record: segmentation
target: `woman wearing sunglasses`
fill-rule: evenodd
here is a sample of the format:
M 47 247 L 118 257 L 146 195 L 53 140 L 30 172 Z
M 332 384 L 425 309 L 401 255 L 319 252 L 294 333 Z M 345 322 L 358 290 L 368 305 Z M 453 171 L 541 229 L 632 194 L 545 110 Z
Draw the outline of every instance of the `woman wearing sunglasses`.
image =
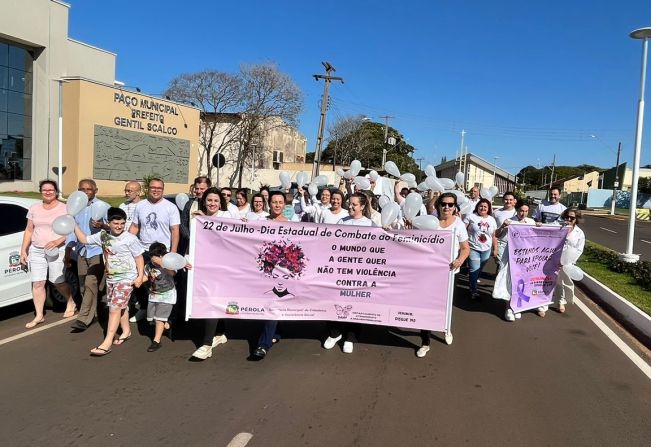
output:
M 585 245 L 585 237 L 584 232 L 577 226 L 581 217 L 581 212 L 575 208 L 567 208 L 561 215 L 561 219 L 569 230 L 563 250 L 564 252 L 570 248 L 575 249 L 575 259 L 570 260 L 574 265 L 582 253 Z M 557 306 L 560 313 L 564 313 L 566 304 L 573 304 L 574 296 L 574 284 L 572 280 L 562 268 L 558 276 L 554 297 L 554 301 Z
M 450 264 L 450 268 L 454 274 L 458 273 L 460 267 L 469 255 L 470 251 L 468 240 L 468 234 L 465 226 L 461 218 L 456 215 L 458 211 L 457 198 L 455 194 L 447 192 L 439 196 L 436 203 L 436 208 L 438 215 L 440 228 L 455 231 L 454 248 L 456 255 L 455 259 Z M 431 334 L 429 330 L 422 330 L 421 335 L 422 345 L 417 351 L 416 355 L 420 358 L 425 357 L 430 348 L 430 338 Z M 455 284 L 454 290 L 457 289 Z

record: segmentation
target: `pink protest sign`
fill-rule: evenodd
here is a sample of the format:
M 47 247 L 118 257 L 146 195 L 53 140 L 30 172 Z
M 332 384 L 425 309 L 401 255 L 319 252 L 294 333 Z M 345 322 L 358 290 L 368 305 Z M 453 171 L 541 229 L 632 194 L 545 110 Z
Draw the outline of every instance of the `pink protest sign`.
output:
M 451 311 L 450 268 L 453 233 L 447 230 L 387 232 L 380 228 L 304 223 L 261 221 L 242 222 L 238 220 L 197 217 L 193 222 L 191 245 L 192 270 L 189 275 L 187 317 L 192 318 L 217 318 L 350 321 L 440 331 L 448 330 Z
M 558 273 L 562 251 L 567 234 L 567 229 L 559 226 L 535 226 L 513 225 L 508 227 L 509 266 L 512 290 L 510 304 L 512 309 L 517 313 L 550 304 L 552 301 Z

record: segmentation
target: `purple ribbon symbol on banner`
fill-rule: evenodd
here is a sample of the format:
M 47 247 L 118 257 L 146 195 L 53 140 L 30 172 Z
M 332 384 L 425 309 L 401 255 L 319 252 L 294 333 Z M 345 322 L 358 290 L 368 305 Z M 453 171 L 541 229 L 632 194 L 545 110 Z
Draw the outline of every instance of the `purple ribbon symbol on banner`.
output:
M 518 282 L 517 289 L 518 296 L 517 307 L 522 307 L 522 300 L 528 302 L 530 301 L 530 297 L 524 294 L 525 284 L 524 280 L 521 278 Z

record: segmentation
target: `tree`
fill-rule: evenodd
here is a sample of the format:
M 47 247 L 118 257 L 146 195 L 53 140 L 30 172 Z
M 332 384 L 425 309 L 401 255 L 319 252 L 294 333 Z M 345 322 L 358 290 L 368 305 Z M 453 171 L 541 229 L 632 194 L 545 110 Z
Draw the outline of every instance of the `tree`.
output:
M 242 120 L 240 124 L 239 149 L 235 158 L 236 169 L 234 170 L 230 180 L 232 186 L 237 178 L 239 188 L 241 186 L 243 169 L 246 160 L 252 156 L 254 145 L 260 153 L 274 150 L 263 146 L 264 134 L 278 127 L 298 127 L 298 116 L 303 106 L 303 96 L 301 90 L 288 75 L 279 71 L 275 64 L 253 64 L 241 66 L 240 77 L 242 84 Z
M 342 117 L 328 130 L 330 132 L 328 144 L 322 154 L 321 162 L 349 164 L 353 159 L 357 159 L 365 166 L 379 171 L 385 169 L 382 165 L 383 151 L 385 144 L 384 134 L 386 129 L 384 124 L 364 120 L 360 117 Z M 387 161 L 394 161 L 401 172 L 411 172 L 421 179 L 424 175 L 413 158 L 415 148 L 409 144 L 401 133 L 394 128 L 388 127 L 388 137 L 394 137 L 398 143 L 394 146 L 387 146 Z
M 239 138 L 237 125 L 225 126 L 220 126 L 220 120 L 214 118 L 218 115 L 237 112 L 241 106 L 242 88 L 242 81 L 238 76 L 222 72 L 210 70 L 206 70 L 196 73 L 189 73 L 183 74 L 172 80 L 164 95 L 176 101 L 195 105 L 201 110 L 200 143 L 204 149 L 200 152 L 199 167 L 205 166 L 208 177 L 212 175 L 212 154 L 221 152 Z
M 247 161 L 252 161 L 254 147 L 258 154 L 274 149 L 264 147 L 263 142 L 266 133 L 278 127 L 297 126 L 299 114 L 303 105 L 302 92 L 289 76 L 279 71 L 276 65 L 268 63 L 245 65 L 241 66 L 239 74 L 232 74 L 211 70 L 181 75 L 171 81 L 165 95 L 174 100 L 196 105 L 201 111 L 202 124 L 200 131 L 200 142 L 203 148 L 200 158 L 199 168 L 205 166 L 208 177 L 212 172 L 212 156 L 216 153 L 223 153 L 227 163 L 234 165 L 234 169 L 229 181 L 230 187 L 237 183 L 241 186 L 243 169 Z
M 530 165 L 521 169 L 517 175 L 519 182 L 525 184 L 525 189 L 536 189 L 549 184 L 551 180 L 552 166 L 546 166 L 540 169 Z M 578 166 L 558 166 L 554 167 L 554 181 L 564 179 L 569 177 L 581 175 L 595 171 L 602 171 L 602 169 L 592 165 L 583 164 Z

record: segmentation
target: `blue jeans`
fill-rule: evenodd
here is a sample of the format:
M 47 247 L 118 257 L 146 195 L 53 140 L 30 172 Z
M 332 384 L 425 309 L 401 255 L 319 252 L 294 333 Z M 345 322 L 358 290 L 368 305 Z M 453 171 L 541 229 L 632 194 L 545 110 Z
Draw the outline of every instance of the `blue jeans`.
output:
M 263 324 L 263 328 L 258 340 L 258 346 L 268 350 L 272 347 L 274 338 L 278 338 L 276 331 L 278 324 L 278 320 L 266 320 Z
M 470 292 L 474 294 L 477 290 L 477 281 L 483 268 L 490 257 L 491 253 L 491 249 L 484 251 L 478 251 L 471 248 L 470 253 L 468 258 L 469 268 L 469 284 Z

